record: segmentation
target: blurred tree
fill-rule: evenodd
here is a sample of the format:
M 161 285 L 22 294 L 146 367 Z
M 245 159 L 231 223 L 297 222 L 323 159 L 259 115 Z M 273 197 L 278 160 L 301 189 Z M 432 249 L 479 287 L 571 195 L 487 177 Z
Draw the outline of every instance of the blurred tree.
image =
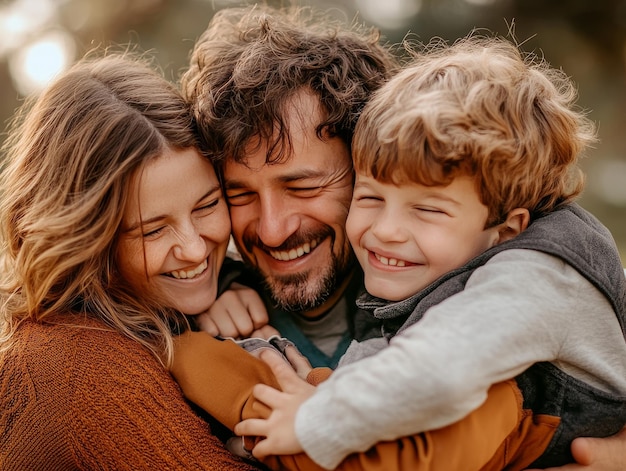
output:
M 475 28 L 482 28 L 504 35 L 512 31 L 524 50 L 542 55 L 554 66 L 561 67 L 578 83 L 580 90 L 580 105 L 590 111 L 590 117 L 600 124 L 600 143 L 583 165 L 589 176 L 588 187 L 581 202 L 609 226 L 620 245 L 623 259 L 626 260 L 626 143 L 626 132 L 626 0 L 455 0 L 266 0 L 273 5 L 297 3 L 333 10 L 348 21 L 356 19 L 372 24 L 385 22 L 388 26 L 382 28 L 385 39 L 391 43 L 401 42 L 409 31 L 410 36 L 425 43 L 435 35 L 451 41 L 465 35 Z M 216 10 L 229 6 L 243 5 L 250 2 L 234 0 L 0 0 L 0 120 L 4 126 L 22 99 L 13 84 L 9 68 L 10 59 L 46 32 L 60 30 L 68 32 L 75 41 L 77 58 L 92 48 L 113 45 L 136 44 L 142 50 L 152 52 L 168 77 L 175 82 L 186 65 L 189 52 Z M 396 14 L 395 23 L 389 21 L 392 14 Z

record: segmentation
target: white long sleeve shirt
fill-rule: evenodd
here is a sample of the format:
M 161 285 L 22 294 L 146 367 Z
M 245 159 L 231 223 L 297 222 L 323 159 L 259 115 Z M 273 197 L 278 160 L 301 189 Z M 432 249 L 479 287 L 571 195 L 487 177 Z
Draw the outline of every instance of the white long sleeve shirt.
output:
M 306 453 L 319 464 L 328 469 L 334 468 L 351 452 L 366 450 L 376 443 L 446 426 L 461 419 L 483 403 L 492 384 L 515 377 L 536 362 L 549 361 L 565 372 L 605 391 L 626 394 L 626 343 L 616 316 L 607 299 L 578 272 L 559 258 L 538 251 L 517 249 L 500 252 L 472 274 L 463 290 L 430 309 L 421 320 L 393 338 L 387 347 L 370 357 L 339 367 L 299 409 L 295 424 L 297 436 Z

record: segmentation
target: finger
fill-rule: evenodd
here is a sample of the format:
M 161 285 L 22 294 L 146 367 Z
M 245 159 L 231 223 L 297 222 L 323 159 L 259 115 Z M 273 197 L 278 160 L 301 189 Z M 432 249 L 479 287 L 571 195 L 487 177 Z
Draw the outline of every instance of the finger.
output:
M 243 305 L 251 320 L 254 329 L 257 329 L 263 326 L 269 322 L 269 317 L 264 303 L 261 297 L 257 291 L 247 286 L 235 282 L 230 285 L 231 293 L 236 293 L 239 302 Z
M 251 418 L 242 421 L 235 425 L 233 431 L 236 435 L 243 436 L 259 436 L 263 437 L 267 436 L 267 425 L 266 420 L 262 419 Z
M 260 440 L 254 447 L 252 450 L 252 454 L 256 459 L 262 460 L 268 456 L 272 454 L 270 450 L 270 442 L 267 440 Z
M 301 384 L 302 380 L 288 362 L 283 357 L 272 351 L 268 351 L 260 352 L 260 357 L 270 368 L 283 391 L 289 391 L 294 389 Z
M 574 458 L 577 463 L 588 466 L 592 463 L 592 452 L 590 440 L 594 440 L 589 438 L 577 438 L 572 442 L 571 447 L 571 451 Z
M 308 359 L 301 354 L 296 348 L 292 346 L 288 346 L 285 350 L 285 355 L 289 361 L 292 367 L 301 378 L 306 378 L 308 374 L 312 368 L 310 363 Z
M 252 409 L 255 418 L 268 419 L 272 413 L 272 409 L 265 404 L 258 400 L 254 400 L 252 404 Z
M 250 337 L 262 338 L 266 340 L 273 336 L 280 336 L 280 332 L 276 329 L 268 324 L 266 324 L 260 328 L 253 331 L 250 335 Z
M 247 289 L 242 295 L 242 301 L 246 308 L 254 328 L 258 329 L 269 323 L 269 318 L 265 304 L 257 292 L 251 289 Z
M 219 334 L 224 337 L 240 338 L 241 334 L 235 323 L 231 317 L 230 312 L 222 310 L 222 305 L 216 308 L 221 310 L 214 310 L 212 307 L 209 312 L 212 320 L 218 328 Z
M 252 394 L 255 398 L 268 406 L 272 409 L 276 408 L 276 406 L 281 404 L 282 400 L 282 392 L 267 385 L 262 384 L 258 384 L 253 387 Z
M 233 305 L 229 306 L 228 313 L 237 331 L 239 337 L 248 338 L 254 329 L 253 322 L 247 309 L 239 298 L 237 303 L 233 303 Z
M 233 337 L 248 337 L 254 328 L 252 320 L 248 311 L 247 304 L 242 297 L 242 291 L 238 289 L 225 291 L 215 304 L 209 310 L 214 316 L 214 320 L 218 323 L 223 320 L 223 328 L 233 328 L 235 331 L 229 331 Z M 246 289 L 251 291 L 249 288 Z
M 199 329 L 206 332 L 215 337 L 220 334 L 219 330 L 217 326 L 208 313 L 203 313 L 196 316 L 195 320 L 197 325 Z
M 208 314 L 218 328 L 220 336 L 236 338 L 249 336 L 253 329 L 253 323 L 245 303 L 241 298 L 241 291 L 231 289 L 224 292 L 213 304 L 208 311 Z

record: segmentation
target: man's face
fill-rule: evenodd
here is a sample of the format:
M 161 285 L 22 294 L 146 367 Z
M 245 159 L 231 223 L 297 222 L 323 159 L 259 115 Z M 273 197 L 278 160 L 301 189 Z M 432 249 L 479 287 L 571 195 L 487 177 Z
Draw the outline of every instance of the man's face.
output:
M 316 127 L 322 118 L 318 100 L 314 95 L 302 92 L 292 101 L 287 114 L 293 151 L 289 158 L 281 163 L 266 164 L 267 143 L 253 140 L 249 143 L 246 164 L 227 161 L 224 170 L 226 192 L 230 207 L 233 237 L 245 262 L 259 271 L 264 277 L 275 300 L 282 309 L 293 311 L 309 311 L 323 304 L 333 293 L 352 266 L 353 257 L 345 231 L 345 224 L 351 199 L 353 181 L 351 157 L 345 144 L 340 138 L 330 137 L 320 140 L 316 134 Z

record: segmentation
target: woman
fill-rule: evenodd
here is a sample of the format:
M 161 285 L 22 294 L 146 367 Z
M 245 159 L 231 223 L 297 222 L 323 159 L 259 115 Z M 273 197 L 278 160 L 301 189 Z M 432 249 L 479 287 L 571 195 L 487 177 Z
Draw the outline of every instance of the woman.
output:
M 207 309 L 216 297 L 218 272 L 224 258 L 230 231 L 228 211 L 211 163 L 198 152 L 194 123 L 180 94 L 146 64 L 120 56 L 81 61 L 49 87 L 28 111 L 21 111 L 7 140 L 0 209 L 2 256 L 0 324 L 0 462 L 3 470 L 110 469 L 189 469 L 242 470 L 254 468 L 228 453 L 206 424 L 189 407 L 167 369 L 172 359 L 172 337 L 187 327 L 183 314 L 197 314 Z

